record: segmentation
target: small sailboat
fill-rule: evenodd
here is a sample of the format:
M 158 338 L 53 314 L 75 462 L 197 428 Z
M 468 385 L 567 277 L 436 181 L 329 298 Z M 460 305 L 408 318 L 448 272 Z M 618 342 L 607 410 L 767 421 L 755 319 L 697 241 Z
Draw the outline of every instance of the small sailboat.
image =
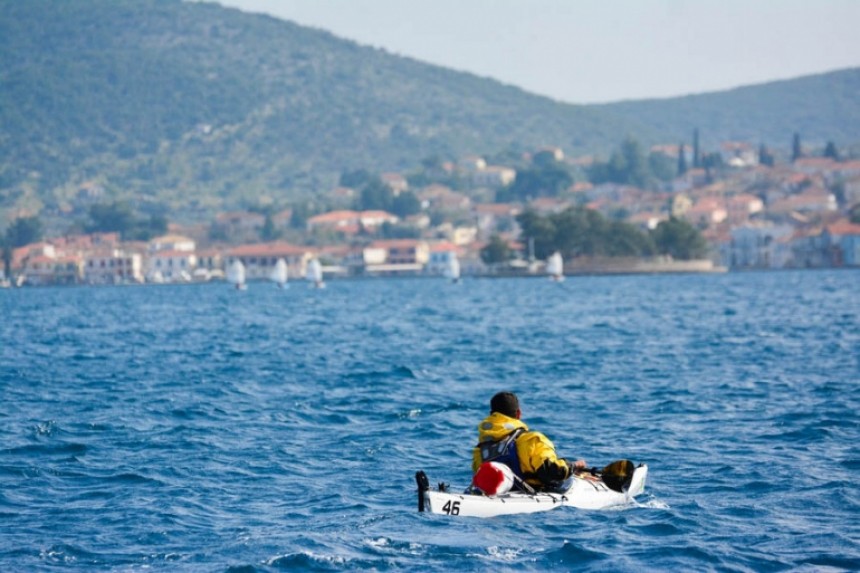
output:
M 323 279 L 322 267 L 318 259 L 314 258 L 308 262 L 306 272 L 306 280 L 310 281 L 310 286 L 317 288 L 324 288 L 325 286 Z
M 280 288 L 285 288 L 288 280 L 288 266 L 283 258 L 279 258 L 274 266 L 269 279 L 276 284 Z
M 546 271 L 550 278 L 556 282 L 560 282 L 564 280 L 563 269 L 563 261 L 560 253 L 556 250 L 547 260 L 546 267 Z
M 247 287 L 245 280 L 245 268 L 240 260 L 236 260 L 228 267 L 227 276 L 227 281 L 232 284 L 238 290 L 245 290 Z
M 447 261 L 447 264 L 443 272 L 443 276 L 455 283 L 459 282 L 460 278 L 460 265 L 456 253 L 452 252 Z

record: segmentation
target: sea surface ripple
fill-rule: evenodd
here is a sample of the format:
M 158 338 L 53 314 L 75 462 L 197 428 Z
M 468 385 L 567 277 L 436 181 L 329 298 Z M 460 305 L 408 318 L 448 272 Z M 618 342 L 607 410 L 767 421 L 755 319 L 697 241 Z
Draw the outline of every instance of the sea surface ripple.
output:
M 245 572 L 294 570 L 619 571 L 860 571 L 860 501 L 856 477 L 860 467 L 860 271 L 823 271 L 680 276 L 574 277 L 559 285 L 543 279 L 466 280 L 459 286 L 432 279 L 337 281 L 318 291 L 296 282 L 284 291 L 260 282 L 239 293 L 222 284 L 184 286 L 0 290 L 0 571 L 210 571 Z M 648 488 L 635 505 L 610 511 L 563 509 L 535 515 L 488 519 L 450 518 L 417 513 L 414 476 L 418 468 L 458 489 L 468 484 L 471 447 L 491 394 L 506 388 L 521 396 L 524 420 L 553 439 L 561 454 L 601 465 L 622 457 L 650 464 Z

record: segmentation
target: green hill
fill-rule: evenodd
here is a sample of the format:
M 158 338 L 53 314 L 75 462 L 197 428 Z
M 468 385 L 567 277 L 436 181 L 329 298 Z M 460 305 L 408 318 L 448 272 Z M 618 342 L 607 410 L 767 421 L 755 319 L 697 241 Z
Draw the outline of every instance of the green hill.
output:
M 10 213 L 13 207 L 66 213 L 81 206 L 80 188 L 93 181 L 106 198 L 130 198 L 145 211 L 148 205 L 166 205 L 175 218 L 193 218 L 267 197 L 279 202 L 324 191 L 334 185 L 341 172 L 363 168 L 380 171 L 413 169 L 430 156 L 453 158 L 466 153 L 491 154 L 557 144 L 569 153 L 607 152 L 630 133 L 646 143 L 678 141 L 699 126 L 705 141 L 739 137 L 788 146 L 785 134 L 795 131 L 839 142 L 859 132 L 858 105 L 858 70 L 730 92 L 670 100 L 597 106 L 570 106 L 491 80 L 434 66 L 347 41 L 322 31 L 214 5 L 163 0 L 0 0 L 0 210 Z
M 644 131 L 668 141 L 690 140 L 691 131 L 698 127 L 705 143 L 715 144 L 724 141 L 747 141 L 755 144 L 764 143 L 776 147 L 789 148 L 794 133 L 802 134 L 804 141 L 823 147 L 828 140 L 843 145 L 858 143 L 860 137 L 860 68 L 857 68 L 711 93 L 659 100 L 633 101 L 593 106 L 615 116 L 640 123 Z

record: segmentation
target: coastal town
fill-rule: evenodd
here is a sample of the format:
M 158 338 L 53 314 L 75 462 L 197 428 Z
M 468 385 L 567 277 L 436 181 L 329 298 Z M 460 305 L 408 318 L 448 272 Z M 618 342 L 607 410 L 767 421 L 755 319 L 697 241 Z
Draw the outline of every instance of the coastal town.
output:
M 522 236 L 518 216 L 527 211 L 542 215 L 556 214 L 575 207 L 596 211 L 609 220 L 621 220 L 646 232 L 671 219 L 683 220 L 698 231 L 707 243 L 707 256 L 682 262 L 664 254 L 633 259 L 567 255 L 562 266 L 565 274 L 612 272 L 703 272 L 723 270 L 860 267 L 860 160 L 844 160 L 834 156 L 805 154 L 778 161 L 750 143 L 726 142 L 708 156 L 711 164 L 705 165 L 682 145 L 651 146 L 650 155 L 678 165 L 674 178 L 646 187 L 614 182 L 595 182 L 579 177 L 553 195 L 499 200 L 521 175 L 516 167 L 490 163 L 483 157 L 472 155 L 427 166 L 419 178 L 400 173 L 382 173 L 377 178 L 394 199 L 408 196 L 417 206 L 408 214 L 361 207 L 361 186 L 338 185 L 324 192 L 326 210 L 298 218 L 295 208 L 220 212 L 209 222 L 188 224 L 170 222 L 164 233 L 146 240 L 125 240 L 120 232 L 81 232 L 48 237 L 9 249 L 0 276 L 2 286 L 86 285 L 201 282 L 230 279 L 230 266 L 242 266 L 244 280 L 305 279 L 313 260 L 319 262 L 326 279 L 341 277 L 411 276 L 452 276 L 454 263 L 463 276 L 508 276 L 546 273 L 545 263 Z M 551 147 L 533 151 L 524 161 L 547 160 L 571 173 L 585 173 L 596 161 L 590 157 L 567 157 L 561 148 Z M 105 200 L 98 184 L 90 182 L 81 186 L 77 197 L 90 203 Z M 486 255 L 492 241 L 502 242 L 510 252 L 501 262 Z

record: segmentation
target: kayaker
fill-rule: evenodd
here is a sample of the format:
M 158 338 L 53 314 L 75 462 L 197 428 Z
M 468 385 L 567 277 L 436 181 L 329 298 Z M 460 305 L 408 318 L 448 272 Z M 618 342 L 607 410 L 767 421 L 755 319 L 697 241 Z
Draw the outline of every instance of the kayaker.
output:
M 473 473 L 477 473 L 482 464 L 488 461 L 501 462 L 510 468 L 519 479 L 515 480 L 520 489 L 528 489 L 519 482 L 524 481 L 536 491 L 562 491 L 566 488 L 564 482 L 573 475 L 574 471 L 587 467 L 584 459 L 572 463 L 557 456 L 554 446 L 548 438 L 540 432 L 530 431 L 525 423 L 521 421 L 521 412 L 517 396 L 511 392 L 500 392 L 492 397 L 490 404 L 491 414 L 479 424 L 479 442 L 473 451 Z

